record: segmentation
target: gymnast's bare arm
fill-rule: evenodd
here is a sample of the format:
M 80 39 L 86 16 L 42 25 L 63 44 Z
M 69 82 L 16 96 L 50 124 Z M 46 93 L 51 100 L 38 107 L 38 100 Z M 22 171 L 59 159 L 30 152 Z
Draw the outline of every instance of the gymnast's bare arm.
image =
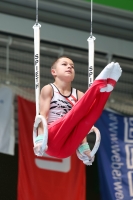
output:
M 84 93 L 78 90 L 77 92 L 78 96 L 78 100 L 82 99 L 81 98 L 84 94 Z
M 50 103 L 53 95 L 53 91 L 51 86 L 49 85 L 47 85 L 43 87 L 40 94 L 40 105 L 39 103 L 40 109 L 40 115 L 42 115 L 46 120 L 47 121 L 49 111 L 50 107 Z M 40 123 L 38 129 L 38 135 L 43 134 L 43 127 L 42 123 Z

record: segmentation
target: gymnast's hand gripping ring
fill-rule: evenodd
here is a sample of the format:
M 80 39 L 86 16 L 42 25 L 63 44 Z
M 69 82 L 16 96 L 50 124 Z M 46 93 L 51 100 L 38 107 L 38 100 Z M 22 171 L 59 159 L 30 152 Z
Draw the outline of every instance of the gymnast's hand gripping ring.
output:
M 37 131 L 39 123 L 42 122 L 43 126 L 44 134 L 43 132 L 44 136 L 41 149 L 42 150 L 42 154 L 45 150 L 47 150 L 48 135 L 48 129 L 46 119 L 41 115 L 37 115 L 35 119 L 34 125 L 33 128 L 33 143 L 35 147 L 35 140 L 37 136 Z

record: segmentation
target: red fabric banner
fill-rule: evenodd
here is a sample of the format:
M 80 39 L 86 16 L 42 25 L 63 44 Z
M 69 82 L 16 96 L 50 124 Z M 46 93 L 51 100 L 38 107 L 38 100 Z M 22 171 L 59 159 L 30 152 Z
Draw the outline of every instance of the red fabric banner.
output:
M 43 157 L 38 157 L 34 155 L 33 148 L 33 141 L 32 136 L 33 126 L 35 115 L 35 103 L 26 100 L 18 96 L 18 103 L 19 137 L 19 163 L 18 186 L 18 200 L 77 200 L 86 200 L 86 188 L 85 169 L 85 165 L 77 158 L 76 154 L 72 155 L 72 156 L 65 159 L 58 159 L 47 155 Z

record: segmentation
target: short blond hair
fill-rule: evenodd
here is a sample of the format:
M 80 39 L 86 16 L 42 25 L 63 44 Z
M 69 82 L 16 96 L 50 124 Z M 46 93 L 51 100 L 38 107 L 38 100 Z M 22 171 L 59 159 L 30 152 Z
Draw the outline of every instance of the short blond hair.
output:
M 59 57 L 52 63 L 51 68 L 51 69 L 55 68 L 57 63 L 59 59 L 63 58 L 67 58 L 71 60 L 73 60 L 67 56 L 63 55 L 65 56 L 61 56 Z

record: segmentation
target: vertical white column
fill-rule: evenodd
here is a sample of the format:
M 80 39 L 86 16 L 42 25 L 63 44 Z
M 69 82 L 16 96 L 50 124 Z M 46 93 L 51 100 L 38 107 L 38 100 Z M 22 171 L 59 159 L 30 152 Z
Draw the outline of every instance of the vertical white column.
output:
M 40 24 L 36 24 L 33 26 L 34 32 L 34 62 L 35 78 L 35 90 L 36 106 L 36 117 L 39 113 L 39 104 L 40 88 L 40 29 L 41 25 Z
M 87 39 L 88 43 L 88 88 L 92 85 L 94 78 L 94 41 L 96 38 L 92 36 L 91 36 Z

